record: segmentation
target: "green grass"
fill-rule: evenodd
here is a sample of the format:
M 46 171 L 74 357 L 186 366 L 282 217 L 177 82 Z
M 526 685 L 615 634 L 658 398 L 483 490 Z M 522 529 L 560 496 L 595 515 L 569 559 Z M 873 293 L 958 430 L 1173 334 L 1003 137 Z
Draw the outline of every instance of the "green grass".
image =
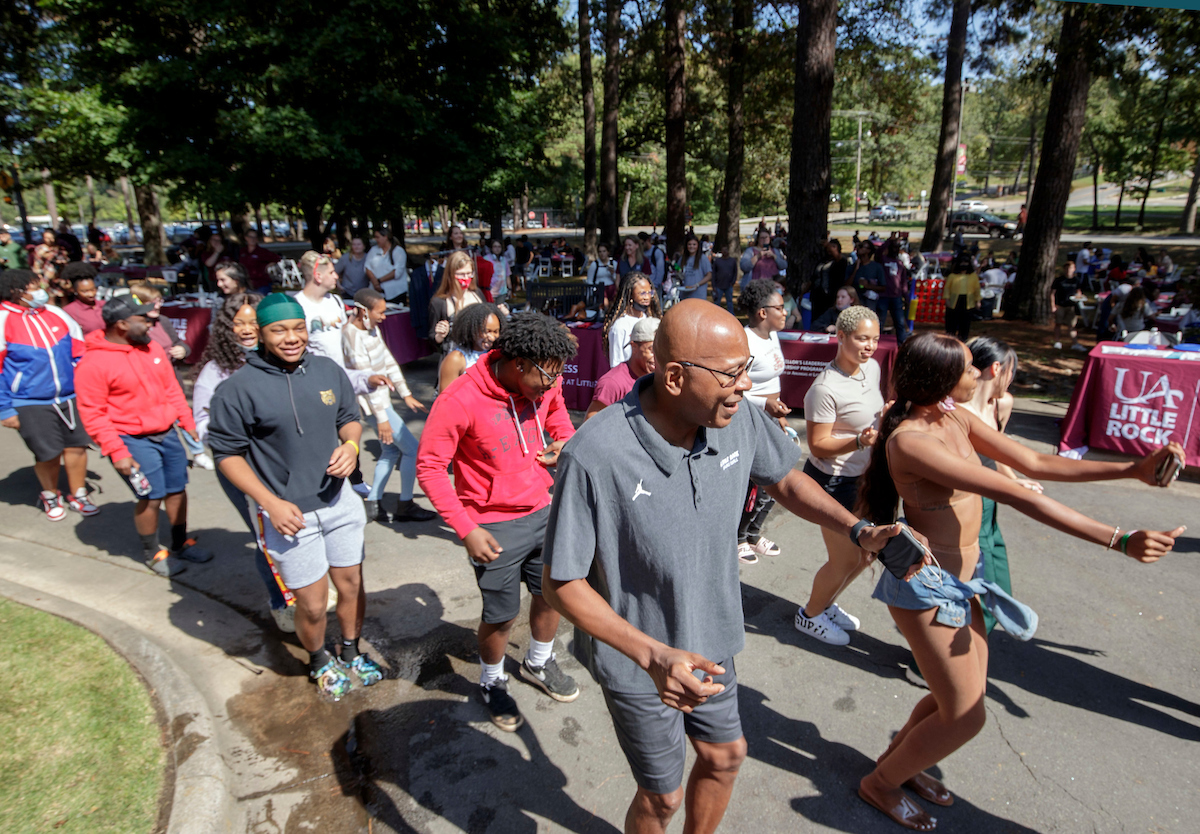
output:
M 0 657 L 0 739 L 0 831 L 10 834 L 29 832 L 128 832 L 134 834 L 152 831 L 156 822 L 165 761 L 160 731 L 150 699 L 138 676 L 101 638 L 82 628 L 42 612 L 0 598 L 0 631 L 6 635 L 5 650 Z
M 1182 214 L 1182 207 L 1164 206 L 1147 206 L 1143 232 L 1177 231 Z M 1091 231 L 1092 221 L 1092 210 L 1089 206 L 1068 208 L 1064 222 L 1064 231 L 1084 233 Z M 1139 214 L 1140 202 L 1127 202 L 1122 205 L 1120 232 L 1134 232 Z M 1115 206 L 1109 207 L 1101 206 L 1098 211 L 1100 228 L 1096 233 L 1113 233 L 1112 228 L 1116 213 Z

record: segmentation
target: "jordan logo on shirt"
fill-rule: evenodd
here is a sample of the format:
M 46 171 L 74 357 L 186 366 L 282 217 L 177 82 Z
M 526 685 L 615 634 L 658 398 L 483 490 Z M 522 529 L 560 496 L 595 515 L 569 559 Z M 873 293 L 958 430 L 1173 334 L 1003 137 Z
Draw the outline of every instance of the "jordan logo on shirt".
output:
M 636 501 L 637 497 L 644 495 L 645 496 L 650 497 L 651 493 L 643 488 L 641 479 L 638 483 L 633 494 L 631 501 Z

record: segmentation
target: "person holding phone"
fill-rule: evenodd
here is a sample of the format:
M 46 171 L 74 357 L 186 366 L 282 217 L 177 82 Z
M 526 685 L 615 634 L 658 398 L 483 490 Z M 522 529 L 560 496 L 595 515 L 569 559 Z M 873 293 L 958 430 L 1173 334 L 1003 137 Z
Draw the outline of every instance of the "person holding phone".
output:
M 858 510 L 877 524 L 895 523 L 900 499 L 912 529 L 925 535 L 941 569 L 923 568 L 919 578 L 906 583 L 884 570 L 873 596 L 883 601 L 913 651 L 930 689 L 859 787 L 859 797 L 908 829 L 931 831 L 937 822 L 904 791 L 905 786 L 934 805 L 951 805 L 954 799 L 941 781 L 924 772 L 968 742 L 985 725 L 988 646 L 980 601 L 971 596 L 959 626 L 944 625 L 943 608 L 930 605 L 931 587 L 971 583 L 978 563 L 982 495 L 1010 506 L 1055 529 L 1149 563 L 1169 553 L 1184 527 L 1167 532 L 1128 530 L 1092 519 L 981 464 L 979 453 L 1040 480 L 1077 482 L 1133 478 L 1156 485 L 1156 468 L 1173 453 L 1183 457 L 1183 448 L 1174 442 L 1137 461 L 1080 461 L 1035 452 L 1005 436 L 962 405 L 972 399 L 980 377 L 969 348 L 949 334 L 924 332 L 907 340 L 898 353 L 893 378 L 897 399 L 885 412 L 870 462 L 860 482 Z
M 555 465 L 559 451 L 574 433 L 559 381 L 565 363 L 576 355 L 576 341 L 566 326 L 538 312 L 515 313 L 492 349 L 439 393 L 424 427 L 417 454 L 417 480 L 436 510 L 462 540 L 482 596 L 483 608 L 477 637 L 481 666 L 479 694 L 497 728 L 512 733 L 525 722 L 510 692 L 503 666 L 510 633 L 520 609 L 522 581 L 532 596 L 530 611 L 531 643 L 520 668 L 522 677 L 557 701 L 572 702 L 580 692 L 574 680 L 559 669 L 553 650 L 560 616 L 542 598 L 542 544 L 549 512 L 551 477 L 546 468 Z M 453 462 L 453 484 L 446 469 Z M 554 439 L 547 445 L 545 431 Z

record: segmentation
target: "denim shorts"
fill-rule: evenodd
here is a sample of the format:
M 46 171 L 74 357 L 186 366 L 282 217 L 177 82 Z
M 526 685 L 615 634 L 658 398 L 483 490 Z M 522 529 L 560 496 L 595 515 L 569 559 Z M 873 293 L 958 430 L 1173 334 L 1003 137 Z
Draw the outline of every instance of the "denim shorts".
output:
M 806 460 L 803 472 L 815 481 L 832 497 L 848 511 L 853 512 L 857 498 L 858 476 L 837 476 L 826 473 L 816 468 L 810 460 Z
M 165 434 L 150 436 L 120 436 L 121 440 L 151 485 L 151 492 L 146 496 L 137 496 L 139 500 L 143 498 L 154 500 L 184 491 L 188 482 L 188 458 L 175 429 L 171 428 Z

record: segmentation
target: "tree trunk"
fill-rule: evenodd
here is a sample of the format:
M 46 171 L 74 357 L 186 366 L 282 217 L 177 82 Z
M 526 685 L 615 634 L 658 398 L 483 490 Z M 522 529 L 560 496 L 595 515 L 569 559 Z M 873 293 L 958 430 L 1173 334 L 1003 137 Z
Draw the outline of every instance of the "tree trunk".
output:
M 255 229 L 258 235 L 259 241 L 265 241 L 263 230 L 260 205 L 255 203 L 254 207 Z
M 1023 172 L 1026 159 L 1028 155 L 1028 148 L 1026 148 L 1020 160 L 1016 174 L 1013 181 L 1012 192 L 1015 196 L 1019 191 L 1019 186 L 1021 175 Z
M 1030 120 L 1029 163 L 1026 169 L 1026 203 L 1029 204 L 1032 200 L 1033 194 L 1035 161 L 1037 154 L 1036 131 L 1037 109 L 1035 105 L 1031 111 Z
M 592 55 L 589 0 L 579 0 L 578 11 L 581 80 L 583 101 L 584 131 L 584 204 L 583 208 L 584 250 L 588 258 L 596 258 L 597 201 L 598 197 L 595 99 Z
M 395 220 L 389 224 L 394 238 L 396 242 L 402 249 L 406 247 L 406 236 L 405 215 L 402 208 L 398 208 L 394 216 Z
M 89 201 L 90 222 L 94 224 L 96 220 L 97 212 L 96 206 L 95 187 L 93 176 L 88 173 L 85 178 Z
M 1124 195 L 1126 191 L 1126 183 L 1123 181 L 1120 188 L 1118 203 L 1116 210 L 1113 227 L 1114 231 L 1119 231 L 1121 214 Z
M 13 192 L 22 226 L 23 235 L 25 244 L 34 243 L 32 226 L 29 221 L 18 168 L 15 164 L 10 167 L 13 183 Z M 1196 168 L 1200 172 L 1200 164 Z
M 162 266 L 167 264 L 166 253 L 166 237 L 160 214 L 159 200 L 152 186 L 146 185 L 133 188 L 143 233 L 142 235 L 144 247 L 143 264 L 150 266 Z
M 732 11 L 732 28 L 727 81 L 727 157 L 720 203 L 720 213 L 714 245 L 719 251 L 737 257 L 740 252 L 740 218 L 745 150 L 744 95 L 744 82 L 747 41 L 753 22 L 753 0 L 734 0 Z
M 962 69 L 971 4 L 969 0 L 954 0 L 947 50 L 939 141 L 933 183 L 931 187 L 928 212 L 921 250 L 927 252 L 940 250 L 946 230 L 948 213 L 952 210 L 951 201 L 956 168 L 962 96 Z
M 269 231 L 271 239 L 274 243 L 276 234 L 275 227 L 271 211 L 271 206 L 269 202 L 265 206 L 265 212 Z
M 513 230 L 514 234 L 524 228 L 521 215 L 519 198 L 513 198 L 512 203 Z
M 629 226 L 629 208 L 631 200 L 632 189 L 631 187 L 627 187 L 622 205 L 620 218 L 622 226 Z
M 798 5 L 797 41 L 789 188 L 787 201 L 789 231 L 787 249 L 788 283 L 797 299 L 799 289 L 813 274 L 820 259 L 820 243 L 826 231 L 831 174 L 831 131 L 838 0 L 803 0 Z
M 686 169 L 686 118 L 685 114 L 686 86 L 685 47 L 686 8 L 683 0 L 665 0 L 663 13 L 666 26 L 664 59 L 665 77 L 665 139 L 667 200 L 665 228 L 667 251 L 672 252 L 682 249 L 685 235 L 687 198 Z
M 503 241 L 502 215 L 504 215 L 498 203 L 495 208 L 489 210 L 488 220 L 489 228 L 489 239 Z
M 133 203 L 130 192 L 130 188 L 127 176 L 123 175 L 120 178 L 120 184 L 122 189 L 126 213 L 126 220 L 129 233 L 129 243 L 133 244 L 139 242 L 137 233 L 135 227 Z
M 322 250 L 322 233 L 321 212 L 322 206 L 318 204 L 313 204 L 302 208 L 303 221 L 307 226 L 307 239 L 313 249 L 319 252 Z M 297 219 L 298 233 L 304 231 L 299 218 Z M 303 238 L 304 234 L 298 234 L 298 239 Z
M 247 217 L 244 204 L 236 211 L 230 211 L 231 229 L 235 237 L 239 240 L 244 240 L 244 236 L 248 226 Z
M 49 227 L 57 231 L 59 219 L 57 200 L 54 186 L 51 180 L 50 170 L 44 168 L 41 173 L 49 218 Z
M 1163 102 L 1155 132 L 1152 148 L 1150 167 L 1146 177 L 1146 185 L 1138 217 L 1138 227 L 1144 226 L 1144 217 L 1147 202 L 1156 171 L 1166 115 L 1169 104 L 1169 95 L 1171 83 L 1171 77 L 1169 73 L 1164 80 L 1164 87 Z
M 1094 46 L 1088 7 L 1081 4 L 1065 4 L 1057 52 L 1056 67 L 1047 110 L 1053 117 L 1047 119 L 1043 134 L 1042 151 L 1037 173 L 1037 192 L 1028 202 L 1028 219 L 1023 239 L 1014 291 L 1014 310 L 1018 316 L 1042 325 L 1049 321 L 1050 309 L 1049 291 L 1053 278 L 1067 202 L 1086 115 L 1086 105 L 1092 77 L 1088 56 Z
M 622 27 L 621 20 L 622 3 L 617 0 L 606 0 L 604 92 L 601 139 L 599 195 L 599 220 L 600 238 L 609 245 L 614 253 L 619 250 L 617 150 L 618 138 L 618 119 L 620 100 L 620 71 Z
M 1093 145 L 1092 149 L 1093 185 L 1093 197 L 1092 218 L 1091 231 L 1098 231 L 1100 227 L 1098 212 L 1098 194 L 1100 174 L 1100 163 Z
M 1195 231 L 1198 191 L 1200 193 L 1200 153 L 1193 163 L 1193 175 L 1180 225 L 1180 232 L 1192 235 Z

